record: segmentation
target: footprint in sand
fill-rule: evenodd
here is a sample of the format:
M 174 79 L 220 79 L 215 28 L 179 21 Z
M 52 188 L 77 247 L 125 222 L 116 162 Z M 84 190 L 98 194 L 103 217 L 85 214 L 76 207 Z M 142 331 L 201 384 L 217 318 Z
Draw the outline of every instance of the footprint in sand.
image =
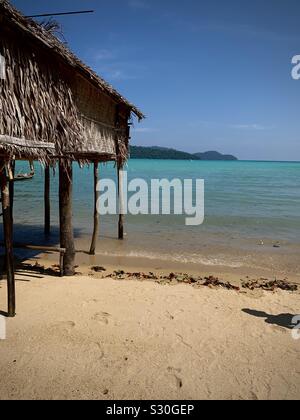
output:
M 167 369 L 169 373 L 170 374 L 175 378 L 176 386 L 179 390 L 180 389 L 183 387 L 183 383 L 182 379 L 178 376 L 181 372 L 181 369 L 177 369 L 172 367 L 168 367 L 168 369 Z
M 97 359 L 100 360 L 102 360 L 105 356 L 105 354 L 100 343 L 99 342 L 95 343 L 97 342 L 93 343 L 93 345 L 95 349 L 97 355 Z
M 171 320 L 174 320 L 175 318 L 171 313 L 167 311 L 166 313 L 166 317 Z
M 83 301 L 82 306 L 87 306 L 88 304 L 88 306 L 99 303 L 100 302 L 96 299 L 91 299 L 89 300 Z
M 108 325 L 109 321 L 109 318 L 112 316 L 108 313 L 104 312 L 99 312 L 101 313 L 96 313 L 92 318 L 92 320 L 102 323 L 106 325 Z
M 75 322 L 71 321 L 62 321 L 56 324 L 53 324 L 50 328 L 56 331 L 64 332 L 68 332 L 69 333 L 74 329 L 76 325 Z

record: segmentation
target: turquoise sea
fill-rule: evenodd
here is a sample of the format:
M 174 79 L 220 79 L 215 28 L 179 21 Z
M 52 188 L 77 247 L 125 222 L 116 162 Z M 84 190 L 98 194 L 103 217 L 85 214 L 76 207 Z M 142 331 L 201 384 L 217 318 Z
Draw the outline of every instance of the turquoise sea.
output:
M 130 160 L 128 164 L 128 179 L 141 178 L 146 180 L 166 178 L 193 179 L 199 178 L 205 180 L 205 221 L 203 225 L 195 227 L 186 227 L 182 216 L 128 216 L 126 222 L 127 237 L 123 243 L 115 240 L 117 233 L 117 217 L 107 216 L 102 218 L 99 254 L 151 258 L 198 263 L 204 263 L 208 265 L 227 264 L 237 267 L 250 262 L 252 253 L 265 254 L 274 253 L 273 245 L 280 241 L 279 255 L 296 253 L 300 244 L 300 163 L 239 161 L 234 162 Z M 37 243 L 43 241 L 43 170 L 36 162 L 36 174 L 34 180 L 16 183 L 14 218 L 16 240 Z M 81 169 L 74 163 L 74 226 L 76 238 L 81 240 L 81 246 L 88 248 L 88 241 L 92 231 L 93 205 L 93 169 L 88 167 Z M 51 241 L 58 242 L 58 173 L 52 176 L 51 196 L 53 233 Z M 115 174 L 114 165 L 101 165 L 101 178 L 113 178 Z M 16 172 L 29 171 L 26 163 L 18 163 Z

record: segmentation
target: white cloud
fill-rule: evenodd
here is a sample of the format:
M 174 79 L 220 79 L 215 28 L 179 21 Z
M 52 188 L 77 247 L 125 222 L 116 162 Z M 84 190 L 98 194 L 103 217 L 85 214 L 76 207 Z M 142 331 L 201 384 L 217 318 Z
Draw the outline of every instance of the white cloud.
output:
M 268 127 L 258 124 L 232 124 L 228 126 L 231 128 L 245 130 L 255 130 L 260 131 L 269 129 L 272 127 Z
M 274 126 L 270 126 L 254 123 L 249 123 L 245 124 L 239 123 L 233 124 L 225 123 L 221 123 L 214 121 L 199 120 L 190 123 L 189 126 L 193 128 L 197 127 L 216 128 L 226 128 L 238 130 L 257 130 L 255 131 L 271 130 L 275 128 Z
M 129 0 L 129 7 L 131 7 L 133 9 L 149 9 L 149 4 L 144 0 Z
M 185 19 L 177 15 L 175 11 L 169 11 L 161 15 L 161 19 L 166 21 L 173 26 L 183 29 L 192 33 L 199 33 L 206 32 L 217 33 L 236 36 L 241 36 L 256 39 L 261 39 L 272 42 L 279 42 L 284 41 L 288 42 L 292 41 L 299 42 L 300 38 L 298 34 L 291 34 L 281 31 L 275 32 L 262 27 L 247 24 L 237 23 L 228 23 L 221 21 L 205 20 Z
M 94 59 L 98 61 L 110 60 L 114 60 L 116 57 L 115 53 L 111 51 L 106 49 L 103 49 L 95 53 Z
M 134 128 L 133 127 L 132 132 L 139 133 L 151 133 L 158 132 L 158 130 L 154 128 L 145 127 L 142 127 L 138 128 Z

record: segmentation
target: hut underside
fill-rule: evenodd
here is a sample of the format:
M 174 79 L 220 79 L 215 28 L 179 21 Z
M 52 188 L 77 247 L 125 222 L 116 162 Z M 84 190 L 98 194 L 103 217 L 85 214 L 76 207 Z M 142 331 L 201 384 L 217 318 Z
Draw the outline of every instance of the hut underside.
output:
M 31 152 L 12 158 L 11 154 L 6 154 L 0 151 L 0 178 L 3 224 L 4 243 L 2 245 L 5 249 L 4 270 L 7 274 L 8 304 L 7 317 L 14 317 L 16 313 L 16 296 L 15 291 L 14 248 L 31 249 L 29 250 L 56 252 L 60 254 L 60 276 L 70 276 L 75 274 L 75 258 L 76 252 L 74 243 L 72 213 L 72 162 L 82 162 L 93 165 L 94 187 L 94 201 L 93 232 L 89 254 L 95 256 L 100 227 L 100 218 L 97 209 L 97 204 L 100 194 L 97 189 L 97 185 L 100 179 L 99 174 L 99 163 L 118 162 L 117 155 L 82 153 L 75 157 L 70 158 L 66 156 L 62 158 L 54 156 L 45 166 L 44 189 L 44 221 L 45 243 L 41 245 L 35 244 L 22 244 L 14 243 L 13 236 L 14 229 L 13 224 L 14 190 L 15 175 L 14 170 L 16 161 L 28 161 L 39 160 L 33 158 Z M 59 209 L 60 247 L 54 247 L 47 246 L 47 237 L 51 234 L 50 171 L 51 167 L 58 165 L 59 169 Z M 118 239 L 123 240 L 123 231 L 124 217 L 120 213 L 118 227 Z M 116 163 L 118 172 L 122 167 Z
M 6 0 L 0 0 L 0 46 L 1 62 L 5 64 L 0 80 L 0 173 L 6 270 L 8 283 L 8 316 L 15 316 L 15 288 L 13 248 L 23 245 L 13 243 L 14 166 L 17 160 L 39 161 L 45 166 L 45 187 L 44 196 L 45 218 L 45 234 L 50 234 L 50 167 L 59 164 L 60 247 L 55 250 L 61 253 L 61 275 L 74 275 L 75 250 L 72 220 L 72 162 L 76 161 L 81 165 L 94 164 L 94 229 L 90 253 L 95 254 L 99 228 L 99 217 L 96 206 L 99 195 L 96 188 L 99 178 L 99 162 L 115 162 L 119 174 L 129 155 L 130 123 L 133 114 L 140 120 L 145 117 L 142 113 L 75 56 L 70 50 L 51 33 L 31 19 L 25 18 Z M 119 238 L 123 240 L 123 230 L 124 216 L 119 216 Z M 118 190 L 121 196 L 121 184 Z

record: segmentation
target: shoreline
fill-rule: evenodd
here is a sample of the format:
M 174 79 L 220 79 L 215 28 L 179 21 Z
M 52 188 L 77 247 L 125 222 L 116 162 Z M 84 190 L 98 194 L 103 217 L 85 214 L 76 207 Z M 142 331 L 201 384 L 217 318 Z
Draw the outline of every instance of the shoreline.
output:
M 116 270 L 122 270 L 128 272 L 155 272 L 160 275 L 166 275 L 173 272 L 180 273 L 187 273 L 192 275 L 209 276 L 213 276 L 222 278 L 226 281 L 231 281 L 237 284 L 242 280 L 249 278 L 258 279 L 262 278 L 286 280 L 292 283 L 300 284 L 300 273 L 292 273 L 284 267 L 277 268 L 271 268 L 266 265 L 262 268 L 260 263 L 257 267 L 254 263 L 252 266 L 235 265 L 227 265 L 226 261 L 222 264 L 207 264 L 201 263 L 181 262 L 164 259 L 129 256 L 127 255 L 105 255 L 98 253 L 94 256 L 89 255 L 86 251 L 79 251 L 76 256 L 77 271 L 86 275 L 90 273 L 92 266 L 101 266 L 106 268 L 108 273 L 112 273 Z M 33 264 L 36 262 L 49 268 L 59 260 L 56 254 L 40 254 L 26 261 Z M 78 245 L 77 249 L 81 248 Z

